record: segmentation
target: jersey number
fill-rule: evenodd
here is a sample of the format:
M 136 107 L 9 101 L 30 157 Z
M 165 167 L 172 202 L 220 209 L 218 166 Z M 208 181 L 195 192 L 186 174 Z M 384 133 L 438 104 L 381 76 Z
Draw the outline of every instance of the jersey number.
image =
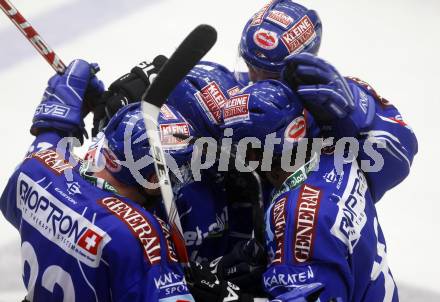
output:
M 75 293 L 71 275 L 57 265 L 51 265 L 46 268 L 42 274 L 41 281 L 43 287 L 52 293 L 56 283 L 63 291 L 63 302 L 75 302 Z M 27 299 L 33 302 L 34 295 L 34 291 L 39 271 L 39 266 L 37 256 L 33 247 L 28 241 L 23 242 L 21 247 L 23 271 L 26 263 L 30 266 L 29 279 L 27 286 Z

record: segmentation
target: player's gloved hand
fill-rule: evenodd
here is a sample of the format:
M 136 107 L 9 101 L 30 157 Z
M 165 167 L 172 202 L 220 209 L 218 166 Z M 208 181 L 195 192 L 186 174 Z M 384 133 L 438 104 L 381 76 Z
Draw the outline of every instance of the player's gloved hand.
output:
M 104 88 L 102 82 L 98 80 L 94 74 L 99 70 L 98 64 L 94 63 L 90 64 L 86 61 L 77 59 L 70 63 L 63 74 L 57 74 L 51 77 L 48 82 L 48 86 L 45 91 L 41 102 L 38 106 L 34 115 L 30 134 L 37 135 L 43 131 L 57 131 L 67 136 L 74 136 L 83 141 L 83 136 L 88 136 L 84 126 L 83 117 L 88 113 L 88 107 L 84 105 L 84 98 L 87 90 L 89 96 L 96 96 L 103 92 Z
M 322 283 L 312 283 L 307 285 L 299 286 L 294 288 L 288 292 L 278 296 L 274 299 L 269 302 L 313 302 L 318 300 L 321 293 L 325 288 Z
M 94 117 L 92 135 L 94 137 L 103 129 L 114 114 L 121 108 L 127 104 L 140 101 L 142 96 L 156 75 L 167 60 L 166 56 L 160 55 L 154 59 L 152 63 L 142 62 L 136 66 L 128 73 L 122 76 L 112 83 L 107 91 L 104 93 L 99 101 L 99 104 L 94 111 Z
M 374 100 L 355 84 L 351 82 L 347 82 L 331 64 L 320 58 L 308 53 L 295 54 L 286 58 L 286 66 L 282 72 L 282 77 L 299 95 L 304 104 L 305 108 L 309 111 L 320 126 L 324 126 L 324 130 L 329 130 L 331 134 L 337 137 L 350 136 L 356 136 L 360 130 L 369 126 L 374 118 L 375 109 Z
M 231 252 L 208 263 L 202 263 L 214 274 L 221 280 L 226 280 L 235 284 L 241 288 L 243 292 L 250 293 L 257 295 L 262 293 L 263 291 L 260 285 L 261 283 L 263 273 L 266 269 L 267 260 L 265 250 L 255 239 L 250 239 L 252 240 L 239 242 L 233 248 Z
M 204 301 L 221 302 L 225 301 L 248 302 L 253 301 L 253 297 L 242 292 L 238 286 L 228 281 L 218 279 L 216 275 L 210 272 L 208 268 L 196 262 L 191 262 L 191 277 L 192 279 L 189 285 L 190 291 L 196 301 Z

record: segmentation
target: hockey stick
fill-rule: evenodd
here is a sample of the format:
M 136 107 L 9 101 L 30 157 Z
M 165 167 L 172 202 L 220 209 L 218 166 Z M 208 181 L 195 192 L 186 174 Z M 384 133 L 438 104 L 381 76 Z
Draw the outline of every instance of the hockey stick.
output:
M 161 107 L 175 87 L 212 47 L 215 43 L 217 38 L 217 34 L 215 29 L 208 25 L 199 25 L 184 40 L 161 69 L 143 96 L 141 106 L 149 143 L 152 151 L 156 172 L 159 182 L 168 222 L 171 228 L 170 233 L 176 248 L 177 255 L 182 264 L 189 268 L 189 258 L 186 249 L 180 220 L 174 198 L 163 149 L 161 145 L 158 129 L 158 119 Z
M 64 63 L 61 60 L 42 38 L 26 19 L 22 16 L 18 10 L 13 6 L 9 0 L 0 0 L 0 7 L 3 11 L 10 19 L 28 40 L 35 48 L 45 59 L 52 67 L 57 73 L 63 73 L 66 67 Z

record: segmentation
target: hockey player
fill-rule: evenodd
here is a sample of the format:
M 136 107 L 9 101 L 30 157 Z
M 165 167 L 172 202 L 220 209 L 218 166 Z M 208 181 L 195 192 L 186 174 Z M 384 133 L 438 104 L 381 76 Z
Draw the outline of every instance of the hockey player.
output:
M 2 214 L 20 231 L 23 266 L 23 280 L 28 292 L 25 300 L 32 301 L 195 301 L 188 290 L 181 266 L 176 257 L 167 226 L 163 221 L 144 209 L 146 200 L 144 189 L 138 184 L 130 183 L 122 175 L 125 169 L 113 161 L 113 154 L 120 152 L 123 146 L 124 132 L 128 126 L 127 121 L 116 116 L 112 127 L 107 134 L 112 140 L 104 152 L 110 163 L 105 169 L 95 173 L 87 172 L 87 165 L 72 159 L 65 137 L 72 136 L 82 138 L 85 129 L 82 117 L 86 87 L 92 87 L 95 92 L 102 93 L 103 87 L 93 74 L 97 67 L 81 60 L 75 60 L 68 67 L 63 75 L 56 75 L 52 77 L 34 116 L 31 132 L 36 138 L 29 153 L 11 177 L 0 199 Z M 131 149 L 136 156 L 142 156 L 143 144 L 132 140 Z
M 290 0 L 273 0 L 268 3 L 248 20 L 243 30 L 239 46 L 239 55 L 244 61 L 248 69 L 248 74 L 240 74 L 245 82 L 249 80 L 254 82 L 266 79 L 279 79 L 281 72 L 285 66 L 285 58 L 292 54 L 296 54 L 305 52 L 314 54 L 318 53 L 320 47 L 322 35 L 322 23 L 316 11 L 308 9 Z
M 207 137 L 215 139 L 220 147 L 222 134 L 221 123 L 221 110 L 225 103 L 232 97 L 239 92 L 242 87 L 235 79 L 232 72 L 220 64 L 206 61 L 201 61 L 194 67 L 168 98 L 167 103 L 174 107 L 193 124 L 200 136 Z M 199 261 L 214 259 L 228 251 L 239 242 L 250 239 L 253 231 L 252 210 L 253 204 L 252 195 L 245 192 L 246 188 L 241 187 L 241 182 L 236 179 L 233 164 L 219 171 L 219 161 L 209 169 L 201 170 L 201 179 L 195 183 L 194 187 L 199 186 L 198 194 L 210 187 L 212 198 L 203 198 L 205 205 L 214 204 L 227 206 L 227 233 L 229 238 L 227 248 L 212 250 L 208 256 L 196 259 Z M 203 223 L 197 213 L 197 209 L 193 209 L 193 215 L 198 219 L 191 219 L 191 214 L 184 219 L 192 220 L 195 225 Z M 191 202 L 185 202 L 189 205 L 194 202 L 193 194 L 181 197 L 192 200 Z M 197 244 L 201 244 L 204 239 L 199 237 Z
M 232 127 L 234 142 L 247 137 L 257 137 L 263 144 L 272 133 L 280 142 L 274 146 L 272 168 L 263 172 L 275 189 L 265 214 L 265 233 L 269 259 L 269 265 L 263 276 L 263 284 L 266 291 L 274 297 L 287 292 L 298 286 L 315 282 L 322 282 L 326 287 L 320 297 L 321 301 L 326 301 L 331 298 L 340 297 L 344 301 L 398 301 L 397 290 L 386 260 L 386 245 L 378 220 L 374 204 L 377 200 L 371 191 L 364 173 L 360 168 L 356 160 L 345 161 L 341 158 L 338 163 L 343 167 L 341 173 L 335 173 L 335 155 L 317 151 L 309 147 L 306 151 L 298 146 L 313 132 L 303 115 L 303 108 L 297 96 L 284 84 L 271 80 L 265 80 L 245 88 L 241 93 L 224 106 L 224 127 Z M 257 160 L 260 164 L 264 164 L 266 150 L 262 147 L 249 150 L 249 160 Z M 246 110 L 239 110 L 233 106 L 243 106 Z M 291 154 L 292 158 L 285 156 Z
M 298 94 L 303 104 L 323 131 L 322 136 L 330 136 L 336 139 L 343 137 L 356 137 L 362 145 L 368 140 L 376 143 L 371 147 L 383 157 L 382 173 L 371 170 L 365 170 L 373 194 L 377 202 L 386 191 L 392 188 L 405 179 L 409 172 L 413 156 L 417 153 L 417 141 L 410 127 L 403 121 L 398 109 L 381 96 L 367 83 L 357 78 L 343 78 L 334 66 L 316 56 L 320 47 L 322 35 L 322 23 L 316 11 L 308 9 L 290 0 L 272 0 L 249 20 L 243 30 L 239 48 L 240 55 L 244 60 L 249 69 L 248 78 L 252 81 L 267 79 L 281 79 L 288 83 Z M 359 162 L 370 159 L 364 153 L 359 153 Z M 357 124 L 353 122 L 352 116 L 360 116 Z
M 212 260 L 226 253 L 234 243 L 237 232 L 230 224 L 231 208 L 226 198 L 226 193 L 222 184 L 223 178 L 216 169 L 202 170 L 202 177 L 196 181 L 191 172 L 190 166 L 191 154 L 185 160 L 180 159 L 179 168 L 182 178 L 175 177 L 171 174 L 174 194 L 181 220 L 185 241 L 191 261 L 197 261 Z M 222 66 L 211 62 L 200 62 L 193 69 L 175 89 L 168 99 L 167 105 L 163 106 L 161 115 L 170 117 L 183 115 L 182 121 L 168 120 L 168 129 L 173 129 L 183 124 L 190 124 L 195 129 L 189 133 L 179 133 L 183 136 L 192 136 L 193 141 L 199 137 L 212 137 L 216 139 L 222 135 L 219 126 L 220 121 L 221 107 L 231 95 L 239 90 L 238 85 L 231 72 Z M 100 120 L 100 128 L 104 127 L 109 119 L 121 108 L 128 103 L 138 102 L 149 83 L 150 76 L 159 69 L 164 60 L 164 56 L 158 56 L 153 60 L 152 64 L 142 63 L 135 67 L 127 74 L 121 77 L 109 86 L 109 90 L 103 95 L 100 104 L 102 104 Z M 249 239 L 252 229 L 252 223 L 245 224 Z M 95 152 L 99 143 L 89 150 L 91 155 Z M 168 137 L 167 141 L 177 141 L 177 138 Z M 154 172 L 152 162 L 150 162 L 152 172 Z M 160 195 L 155 197 L 160 200 Z

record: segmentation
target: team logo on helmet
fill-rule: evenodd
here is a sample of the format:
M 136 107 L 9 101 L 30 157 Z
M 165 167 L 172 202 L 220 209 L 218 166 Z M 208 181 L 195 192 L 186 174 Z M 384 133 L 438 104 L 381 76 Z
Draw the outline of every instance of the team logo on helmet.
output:
M 160 112 L 165 120 L 175 120 L 177 119 L 176 115 L 170 110 L 170 108 L 165 104 L 161 107 Z
M 269 8 L 275 0 L 273 0 L 268 3 L 259 11 L 255 14 L 251 22 L 250 26 L 256 26 L 262 24 L 264 17 L 265 13 L 267 12 Z
M 301 52 L 317 35 L 313 23 L 307 15 L 297 22 L 293 27 L 288 30 L 282 35 L 281 39 L 283 43 L 290 53 L 297 54 Z
M 294 20 L 293 19 L 293 18 L 283 12 L 275 10 L 272 10 L 268 15 L 266 18 L 267 20 L 272 22 L 286 29 L 291 25 Z
M 227 101 L 223 109 L 223 115 L 224 123 L 227 124 L 236 121 L 249 120 L 249 100 L 250 94 L 244 94 L 242 95 L 238 95 L 233 97 Z
M 235 86 L 233 87 L 228 90 L 227 91 L 227 92 L 230 98 L 231 97 L 237 95 L 239 92 L 240 94 L 241 88 L 239 86 Z
M 194 94 L 208 116 L 208 117 L 213 123 L 218 124 L 221 122 L 221 109 L 224 105 L 227 100 L 226 96 L 222 92 L 219 85 L 215 81 L 211 81 L 204 87 L 201 90 Z
M 295 118 L 287 127 L 285 131 L 284 136 L 286 140 L 295 143 L 297 142 L 301 139 L 305 137 L 306 133 L 306 122 L 304 117 L 302 116 L 298 116 L 300 117 Z
M 276 33 L 268 30 L 261 29 L 257 31 L 254 34 L 253 38 L 256 45 L 262 48 L 267 50 L 271 50 L 277 47 L 278 45 L 278 37 Z
M 177 149 L 185 147 L 188 145 L 188 141 L 184 137 L 191 137 L 189 126 L 189 124 L 185 122 L 180 122 L 182 123 L 178 123 L 162 124 L 160 126 L 160 131 L 161 143 L 164 148 L 171 149 Z

